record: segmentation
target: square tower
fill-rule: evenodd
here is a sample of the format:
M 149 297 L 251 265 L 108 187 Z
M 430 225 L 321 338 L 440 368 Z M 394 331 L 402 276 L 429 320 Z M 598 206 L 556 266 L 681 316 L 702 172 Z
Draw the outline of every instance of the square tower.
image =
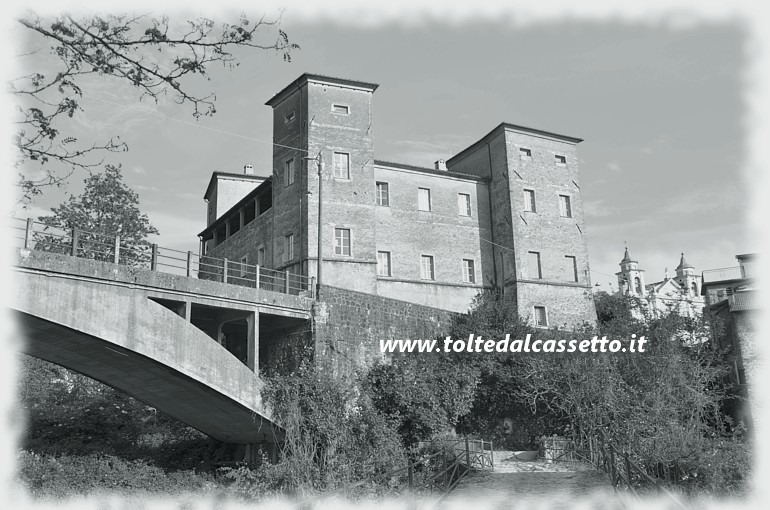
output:
M 323 262 L 322 284 L 371 293 L 376 293 L 376 260 L 374 200 L 374 154 L 372 134 L 372 98 L 377 84 L 310 74 L 305 73 L 265 103 L 273 108 L 274 131 L 273 182 L 274 233 L 276 241 L 276 267 L 317 278 L 318 242 L 320 229 Z M 319 230 L 319 189 L 322 203 L 321 225 Z M 318 163 L 320 159 L 322 183 L 319 187 Z
M 581 139 L 506 123 L 502 123 L 481 140 L 447 161 L 448 170 L 478 175 L 490 179 L 490 194 L 492 233 L 490 247 L 495 253 L 495 278 L 498 286 L 514 294 L 518 314 L 533 325 L 544 327 L 559 327 L 572 326 L 595 319 L 580 191 L 577 146 Z

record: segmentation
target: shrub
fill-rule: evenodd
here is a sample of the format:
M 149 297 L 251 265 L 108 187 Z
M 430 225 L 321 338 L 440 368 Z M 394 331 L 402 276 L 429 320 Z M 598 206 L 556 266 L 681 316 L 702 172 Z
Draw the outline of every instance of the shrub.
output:
M 225 476 L 231 483 L 230 490 L 244 498 L 251 499 L 279 493 L 284 495 L 304 497 L 317 492 L 333 490 L 386 472 L 405 463 L 406 458 L 397 434 L 372 404 L 367 395 L 359 391 L 354 382 L 337 379 L 315 367 L 303 366 L 296 373 L 283 376 L 274 376 L 267 381 L 263 395 L 275 418 L 285 431 L 285 439 L 281 446 L 279 463 L 272 465 L 264 460 L 255 470 L 244 467 L 224 470 Z
M 22 450 L 17 456 L 18 478 L 34 498 L 63 498 L 84 495 L 102 494 L 106 492 L 128 494 L 159 494 L 192 492 L 199 493 L 210 493 L 219 487 L 211 477 L 190 471 L 168 473 L 141 460 L 125 460 L 113 455 L 93 453 L 81 456 L 75 455 L 64 455 L 59 457 Z

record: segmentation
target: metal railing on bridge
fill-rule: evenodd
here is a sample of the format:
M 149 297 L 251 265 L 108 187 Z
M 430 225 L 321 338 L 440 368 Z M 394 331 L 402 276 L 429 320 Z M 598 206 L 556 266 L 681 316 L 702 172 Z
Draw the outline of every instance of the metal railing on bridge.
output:
M 296 295 L 306 294 L 313 298 L 315 289 L 314 279 L 303 275 L 294 274 L 287 270 L 281 271 L 243 262 L 197 254 L 191 252 L 162 247 L 149 242 L 123 239 L 118 235 L 111 235 L 74 228 L 62 228 L 48 225 L 31 219 L 11 218 L 12 237 L 19 247 L 152 270 L 195 278 Z

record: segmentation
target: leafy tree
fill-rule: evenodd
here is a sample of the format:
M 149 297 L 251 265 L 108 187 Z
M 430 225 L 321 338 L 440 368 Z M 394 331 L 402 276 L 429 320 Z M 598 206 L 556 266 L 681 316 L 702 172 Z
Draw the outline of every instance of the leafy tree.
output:
M 298 48 L 279 27 L 279 19 L 270 20 L 263 18 L 254 21 L 243 15 L 234 23 L 219 23 L 204 17 L 174 24 L 167 16 L 157 17 L 121 14 L 94 14 L 80 17 L 67 14 L 44 18 L 30 11 L 15 20 L 28 31 L 29 42 L 50 45 L 50 59 L 56 63 L 48 72 L 47 63 L 34 65 L 32 70 L 10 82 L 10 91 L 15 98 L 18 115 L 13 121 L 17 127 L 13 139 L 17 151 L 16 166 L 32 171 L 32 162 L 38 167 L 36 173 L 20 172 L 19 183 L 23 203 L 27 203 L 47 185 L 61 185 L 75 168 L 94 168 L 103 162 L 95 158 L 101 153 L 127 150 L 126 144 L 117 136 L 101 141 L 81 141 L 67 134 L 67 125 L 82 108 L 81 99 L 88 91 L 83 79 L 93 75 L 108 77 L 137 88 L 141 98 L 148 97 L 157 102 L 161 97 L 170 96 L 176 103 L 191 105 L 195 119 L 215 113 L 215 94 L 199 86 L 194 78 L 208 79 L 211 64 L 219 64 L 232 68 L 239 64 L 234 52 L 239 48 L 276 51 L 288 61 L 293 50 Z M 27 59 L 37 55 L 37 50 L 20 54 L 22 67 L 28 68 Z
M 78 196 L 70 196 L 68 201 L 52 209 L 52 215 L 39 217 L 39 221 L 54 230 L 38 241 L 36 247 L 48 251 L 59 251 L 63 248 L 70 249 L 71 243 L 70 233 L 74 229 L 78 229 L 78 256 L 111 262 L 114 258 L 115 236 L 120 236 L 120 263 L 132 265 L 140 265 L 146 262 L 149 256 L 149 244 L 146 237 L 159 232 L 151 223 L 147 215 L 140 212 L 138 195 L 123 182 L 120 167 L 107 165 L 103 173 L 93 174 L 86 178 L 84 192 Z M 65 237 L 59 237 L 54 232 L 65 231 Z

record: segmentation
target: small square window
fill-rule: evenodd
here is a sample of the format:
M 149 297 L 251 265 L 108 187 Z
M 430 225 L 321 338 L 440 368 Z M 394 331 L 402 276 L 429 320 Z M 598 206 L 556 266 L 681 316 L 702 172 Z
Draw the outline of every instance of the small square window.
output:
M 335 228 L 334 247 L 335 251 L 335 255 L 347 256 L 351 256 L 350 229 Z
M 434 267 L 434 263 L 433 256 L 425 255 L 421 255 L 420 264 L 420 269 L 421 279 L 426 280 L 435 280 Z
M 530 251 L 528 254 L 528 260 L 530 279 L 542 279 L 542 272 L 541 263 L 540 252 L 536 252 Z
M 389 207 L 389 187 L 388 183 L 384 182 L 376 182 L 376 205 L 382 206 Z
M 283 259 L 284 263 L 290 261 L 294 259 L 294 234 L 289 234 L 284 237 L 284 248 Z
M 530 190 L 524 189 L 524 211 L 531 212 L 536 212 L 535 194 L 534 190 Z
M 286 125 L 287 124 L 295 120 L 295 113 L 296 112 L 292 111 L 285 115 L 284 121 Z
M 560 215 L 561 217 L 572 218 L 571 201 L 571 197 L 566 195 L 559 195 Z
M 431 204 L 430 189 L 424 188 L 418 188 L 418 210 L 423 211 L 431 211 Z
M 475 272 L 475 264 L 474 260 L 470 259 L 463 259 L 463 281 L 466 283 L 476 283 Z
M 332 112 L 336 114 L 338 114 L 349 115 L 350 111 L 350 110 L 349 106 L 340 104 L 333 104 L 332 107 Z
M 566 156 L 560 155 L 555 155 L 555 161 L 557 166 L 566 166 L 567 161 L 566 160 Z
M 471 216 L 471 198 L 469 194 L 460 193 L 458 196 L 458 212 L 460 216 Z
M 384 251 L 377 251 L 377 275 L 380 276 L 390 277 L 392 275 L 391 270 L 391 256 L 390 252 Z
M 535 326 L 546 327 L 548 324 L 546 307 L 542 306 L 534 306 L 534 320 Z
M 334 152 L 333 157 L 334 177 L 344 179 L 350 179 L 350 174 L 349 170 L 350 168 L 350 155 L 347 153 L 338 152 Z
M 295 180 L 295 159 L 291 158 L 285 162 L 284 182 L 285 188 L 293 184 Z
M 528 160 L 531 159 L 531 150 L 527 148 L 519 148 L 520 159 L 524 160 Z

